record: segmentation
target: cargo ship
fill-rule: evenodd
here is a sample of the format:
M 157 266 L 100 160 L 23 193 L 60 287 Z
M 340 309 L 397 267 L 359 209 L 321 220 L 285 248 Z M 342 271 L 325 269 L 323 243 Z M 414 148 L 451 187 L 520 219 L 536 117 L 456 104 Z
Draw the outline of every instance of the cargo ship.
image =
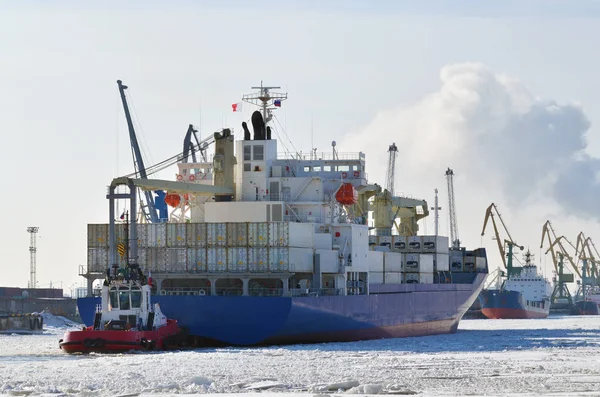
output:
M 500 288 L 488 289 L 484 289 L 479 296 L 481 307 L 481 311 L 487 318 L 494 319 L 512 319 L 545 318 L 549 315 L 550 309 L 550 302 L 553 290 L 551 283 L 544 277 L 537 272 L 537 267 L 532 262 L 532 255 L 529 250 L 524 254 L 525 264 L 521 269 L 519 273 L 509 273 L 509 277 L 505 280 Z
M 261 84 L 258 91 L 243 97 L 243 101 L 259 106 L 251 115 L 253 137 L 246 122 L 242 123 L 242 138 L 235 141 L 232 129 L 224 129 L 190 146 L 191 126 L 184 142 L 185 152 L 176 159 L 177 172 L 172 180 L 151 179 L 144 172 L 114 179 L 109 186 L 109 224 L 88 224 L 88 267 L 80 272 L 88 281 L 89 297 L 77 299 L 82 321 L 91 326 L 99 298 L 92 296 L 92 284 L 114 269 L 134 263 L 154 278 L 153 302 L 157 302 L 166 316 L 175 319 L 196 345 L 255 345 L 347 341 L 454 333 L 462 317 L 478 296 L 488 273 L 486 249 L 451 248 L 447 236 L 420 235 L 418 221 L 429 215 L 429 206 L 425 200 L 396 196 L 389 183 L 385 188 L 367 179 L 365 153 L 339 153 L 333 141 L 330 152 L 280 153 L 277 139 L 272 139 L 271 119 L 287 96 Z M 144 191 L 146 203 L 141 205 L 140 222 L 135 215 L 127 225 L 118 221 L 115 206 L 116 200 L 128 200 L 130 214 L 138 214 L 138 188 Z M 121 91 L 130 136 L 134 136 L 123 89 Z M 212 144 L 215 150 L 211 160 L 206 152 Z M 188 161 L 195 151 L 201 155 Z M 151 199 L 156 199 L 155 208 L 149 205 Z

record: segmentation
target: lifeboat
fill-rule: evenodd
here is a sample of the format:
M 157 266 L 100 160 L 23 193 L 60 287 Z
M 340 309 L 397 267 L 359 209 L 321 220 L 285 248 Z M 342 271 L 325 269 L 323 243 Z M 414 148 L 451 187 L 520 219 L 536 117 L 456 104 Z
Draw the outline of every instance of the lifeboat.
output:
M 338 202 L 344 205 L 351 205 L 355 204 L 358 200 L 358 194 L 354 186 L 350 183 L 343 183 L 340 187 L 336 193 L 335 197 Z
M 139 269 L 125 268 L 113 277 L 106 280 L 102 288 L 102 303 L 96 312 L 93 325 L 77 330 L 68 330 L 59 341 L 59 348 L 68 353 L 88 353 L 92 352 L 109 353 L 117 353 L 135 350 L 164 350 L 181 346 L 185 341 L 186 335 L 180 328 L 176 320 L 169 319 L 162 313 L 158 303 L 151 304 L 151 280 L 149 284 Z

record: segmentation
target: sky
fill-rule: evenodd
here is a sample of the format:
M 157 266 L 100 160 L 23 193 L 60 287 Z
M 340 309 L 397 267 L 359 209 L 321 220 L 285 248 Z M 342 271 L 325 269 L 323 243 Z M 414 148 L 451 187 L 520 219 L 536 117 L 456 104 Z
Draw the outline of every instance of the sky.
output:
M 180 152 L 188 123 L 197 124 L 203 136 L 226 126 L 238 131 L 251 110 L 245 105 L 241 114 L 231 112 L 231 105 L 261 82 L 279 86 L 290 95 L 277 115 L 280 127 L 276 136 L 290 149 L 328 151 L 334 139 L 340 151 L 365 151 L 369 179 L 384 184 L 388 144 L 395 142 L 399 149 L 396 176 L 396 192 L 428 200 L 433 205 L 434 188 L 439 188 L 441 230 L 448 230 L 446 168 L 453 168 L 459 234 L 466 247 L 486 246 L 492 269 L 501 261 L 490 229 L 480 236 L 486 207 L 495 202 L 516 242 L 530 248 L 549 276 L 551 261 L 540 247 L 542 224 L 549 219 L 558 233 L 574 242 L 580 230 L 593 239 L 600 238 L 598 203 L 600 142 L 597 125 L 600 118 L 599 79 L 600 61 L 594 41 L 600 34 L 600 1 L 508 1 L 504 2 L 456 1 L 279 1 L 182 1 L 144 1 L 88 3 L 74 2 L 0 1 L 0 111 L 0 168 L 5 188 L 1 199 L 5 213 L 0 231 L 0 285 L 26 287 L 29 279 L 28 226 L 38 226 L 37 278 L 39 287 L 62 286 L 67 290 L 81 283 L 78 266 L 86 264 L 86 223 L 107 223 L 106 187 L 113 177 L 131 172 L 134 167 L 116 81 L 120 78 L 129 88 L 128 93 L 147 166 Z M 433 216 L 422 225 L 422 232 L 434 232 Z M 158 176 L 170 180 L 176 172 L 169 169 Z

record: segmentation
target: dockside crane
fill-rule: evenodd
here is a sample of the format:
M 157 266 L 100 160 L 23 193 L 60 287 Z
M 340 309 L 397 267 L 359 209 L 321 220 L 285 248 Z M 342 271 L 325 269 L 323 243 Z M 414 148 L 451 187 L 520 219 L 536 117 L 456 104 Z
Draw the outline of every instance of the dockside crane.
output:
M 555 271 L 560 277 L 561 272 L 560 270 L 558 253 L 562 253 L 563 257 L 567 259 L 573 270 L 580 278 L 581 274 L 572 256 L 569 255 L 567 250 L 562 243 L 563 240 L 575 249 L 576 247 L 564 236 L 558 237 L 552 226 L 551 222 L 548 220 L 543 226 L 540 248 L 543 248 L 544 242 L 550 245 L 546 253 L 550 252 L 551 253 Z M 568 274 L 563 273 L 567 279 L 569 279 Z M 574 282 L 572 280 L 564 282 Z
M 456 214 L 455 201 L 454 189 L 453 184 L 453 179 L 454 173 L 452 169 L 448 168 L 445 174 L 446 175 L 448 192 L 449 208 L 450 239 L 453 248 L 460 248 L 460 241 L 458 231 L 457 218 Z
M 119 80 L 117 82 L 127 123 L 134 161 L 134 168 L 136 173 L 140 179 L 148 179 L 143 159 L 131 117 L 125 93 L 125 91 L 128 87 Z M 145 219 L 147 221 L 154 223 L 160 222 L 161 220 L 159 216 L 154 198 L 151 191 L 147 190 L 144 190 L 144 194 L 146 198 L 146 205 L 140 202 L 140 206 Z M 164 205 L 164 210 L 166 213 L 166 205 Z
M 507 277 L 509 278 L 513 275 L 517 275 L 521 272 L 521 267 L 515 267 L 512 265 L 513 255 L 513 247 L 516 247 L 523 251 L 524 247 L 519 245 L 514 241 L 495 204 L 493 203 L 487 208 L 486 212 L 481 235 L 484 236 L 486 227 L 489 219 L 491 219 L 494 232 L 494 236 L 497 242 L 498 247 L 504 266 L 507 271 Z M 495 216 L 497 216 L 509 239 L 501 239 L 496 222 Z M 505 247 L 508 247 L 508 253 L 507 251 Z
M 562 245 L 561 240 L 566 238 L 562 236 L 559 237 L 554 239 L 545 253 L 547 254 L 551 251 L 556 273 L 556 278 L 554 278 L 554 286 L 551 298 L 551 302 L 554 308 L 560 309 L 571 308 L 573 304 L 573 300 L 570 292 L 567 286 L 567 283 L 574 283 L 574 277 L 572 273 L 564 273 L 564 262 L 565 258 L 572 262 L 572 257 L 566 253 Z M 544 232 L 546 232 L 549 240 L 550 238 L 550 230 L 552 230 L 549 221 L 547 221 L 543 228 L 542 243 L 540 247 L 541 249 L 543 247 L 544 239 Z M 548 225 L 550 228 L 548 231 Z
M 576 246 L 576 250 L 577 256 L 583 263 L 582 271 L 582 275 L 584 274 L 588 277 L 594 278 L 593 284 L 596 285 L 598 281 L 598 274 L 597 261 L 595 256 L 591 249 L 589 242 L 591 241 L 591 238 L 586 238 L 583 232 L 580 232 L 577 237 Z

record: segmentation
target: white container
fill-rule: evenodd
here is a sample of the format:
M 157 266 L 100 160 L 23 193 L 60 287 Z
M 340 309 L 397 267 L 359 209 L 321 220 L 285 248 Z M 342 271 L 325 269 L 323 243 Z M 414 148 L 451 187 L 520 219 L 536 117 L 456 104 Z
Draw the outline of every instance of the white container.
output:
M 384 273 L 382 272 L 369 272 L 369 276 L 368 274 L 369 280 L 369 284 L 383 284 L 384 282 Z
M 268 222 L 268 243 L 269 247 L 289 247 L 289 222 Z
M 198 247 L 196 248 L 206 247 L 207 233 L 207 228 L 206 223 L 190 223 L 186 225 L 186 230 L 187 246 L 191 248 Z M 206 262 L 203 263 L 206 265 Z
M 145 244 L 142 246 L 149 247 L 166 247 L 166 223 L 151 223 L 147 225 L 147 232 Z
M 268 255 L 269 271 L 274 272 L 287 272 L 289 269 L 289 248 L 279 247 L 268 247 Z
M 248 244 L 248 224 L 244 222 L 237 223 L 227 223 L 227 243 L 228 247 L 246 247 Z
M 402 283 L 402 273 L 396 272 L 385 272 L 384 274 L 385 280 L 385 284 L 398 284 Z
M 431 284 L 433 283 L 433 273 L 405 273 L 404 277 L 405 283 L 410 284 L 410 283 Z
M 369 272 L 384 272 L 384 253 L 377 251 L 368 251 L 367 254 L 368 266 Z
M 108 248 L 109 245 L 108 240 L 108 224 L 88 224 L 87 228 L 88 248 Z
M 435 254 L 434 271 L 448 271 L 450 270 L 449 261 L 449 256 L 448 254 L 438 253 L 439 254 Z
M 88 248 L 88 261 L 87 263 L 89 272 L 99 272 L 104 273 L 108 267 L 108 248 Z
M 407 240 L 406 236 L 392 236 L 392 249 L 401 251 L 405 251 L 407 248 Z
M 412 252 L 420 252 L 422 249 L 422 236 L 409 236 L 407 240 L 408 244 L 408 250 Z
M 207 272 L 207 253 L 206 248 L 187 248 L 187 268 L 189 272 Z
M 451 254 L 449 257 L 450 267 L 450 271 L 455 272 L 461 272 L 463 271 L 464 259 L 462 252 L 452 252 L 451 250 Z
M 315 262 L 316 260 L 316 255 L 319 254 L 319 259 L 320 269 L 321 273 L 338 273 L 340 270 L 340 264 L 338 256 L 340 251 L 334 250 L 315 250 Z M 351 264 L 346 261 L 346 265 L 350 266 Z
M 415 253 L 406 253 L 405 256 L 404 271 L 407 272 L 418 272 L 420 267 L 420 262 L 419 264 L 420 259 L 420 255 Z
M 138 263 L 146 269 L 150 271 L 162 273 L 166 271 L 166 249 L 161 247 L 159 248 L 154 247 L 152 248 L 138 249 Z
M 138 243 L 138 247 L 146 247 L 148 246 L 147 241 L 148 243 L 149 224 L 144 223 L 140 224 L 139 223 L 136 225 L 137 239 Z
M 182 273 L 187 271 L 187 250 L 184 248 L 167 248 L 166 251 L 167 255 L 166 266 L 166 272 L 171 273 Z
M 444 236 L 422 236 L 423 243 L 422 248 L 422 252 L 431 253 L 448 253 L 449 247 L 449 241 L 448 237 Z
M 228 271 L 233 272 L 246 272 L 248 269 L 248 249 L 245 247 L 227 247 L 227 267 Z
M 186 247 L 187 243 L 186 236 L 186 223 L 168 223 L 167 225 L 166 244 L 168 248 L 180 248 Z
M 227 252 L 226 248 L 222 247 L 208 247 L 207 250 L 207 256 L 208 272 L 225 272 L 227 268 Z
M 332 235 L 329 233 L 315 233 L 313 238 L 314 240 L 314 248 L 317 249 L 325 249 L 329 250 L 332 249 Z M 307 248 L 311 248 L 313 247 L 309 247 Z
M 393 252 L 385 252 L 384 255 L 384 270 L 387 274 L 387 272 L 403 272 L 403 265 L 404 257 L 403 259 L 404 254 Z
M 329 247 L 316 247 L 315 238 L 315 233 L 314 231 L 315 227 L 313 223 L 305 223 L 287 222 L 289 230 L 289 247 L 310 248 L 322 248 L 331 249 L 331 235 L 329 235 Z
M 250 272 L 257 272 L 262 273 L 268 271 L 268 249 L 265 247 L 256 247 L 248 249 L 248 264 Z
M 227 244 L 227 223 L 207 223 L 207 245 L 210 247 L 225 247 Z
M 434 254 L 420 254 L 419 265 L 419 272 L 422 273 L 433 273 L 434 271 Z
M 476 257 L 474 256 L 465 256 L 464 258 L 463 271 L 468 272 L 474 272 L 476 268 Z
M 392 237 L 391 235 L 389 236 L 378 236 L 378 245 L 390 248 L 392 248 Z
M 482 257 L 476 257 L 476 263 L 475 261 L 476 269 L 479 270 L 483 270 L 487 269 L 487 262 L 486 258 Z
M 305 248 L 289 247 L 289 262 L 290 272 L 313 273 L 314 269 L 313 267 L 314 257 L 314 250 L 310 248 Z
M 268 234 L 269 236 L 268 224 L 265 222 L 249 222 L 248 225 L 248 246 L 253 247 L 268 247 Z

